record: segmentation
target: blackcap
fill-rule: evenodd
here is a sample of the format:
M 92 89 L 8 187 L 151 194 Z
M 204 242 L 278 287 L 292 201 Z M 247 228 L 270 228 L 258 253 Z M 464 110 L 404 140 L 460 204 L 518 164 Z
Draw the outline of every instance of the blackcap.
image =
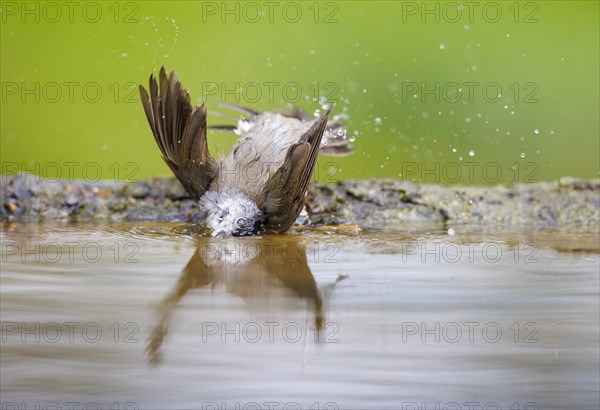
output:
M 167 76 L 163 66 L 159 73 L 158 83 L 153 75 L 149 76 L 149 91 L 140 85 L 141 101 L 151 129 L 165 161 L 186 190 L 199 203 L 201 223 L 210 229 L 213 236 L 240 236 L 257 234 L 262 231 L 281 233 L 288 231 L 302 210 L 305 202 L 306 191 L 314 169 L 318 153 L 321 149 L 328 154 L 345 154 L 351 152 L 344 131 L 339 123 L 327 124 L 333 105 L 321 116 L 313 121 L 309 115 L 297 108 L 281 113 L 262 113 L 232 104 L 227 105 L 251 116 L 238 121 L 238 127 L 218 126 L 213 128 L 235 131 L 240 137 L 226 156 L 217 160 L 210 155 L 207 143 L 207 113 L 204 103 L 200 106 L 192 106 L 189 93 L 184 89 L 173 71 Z

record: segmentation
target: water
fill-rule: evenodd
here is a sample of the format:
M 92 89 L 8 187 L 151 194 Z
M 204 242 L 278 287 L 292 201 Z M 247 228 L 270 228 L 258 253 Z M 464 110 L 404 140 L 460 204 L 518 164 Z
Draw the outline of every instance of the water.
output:
M 403 232 L 368 232 L 308 230 L 296 235 L 220 240 L 183 235 L 184 225 L 150 223 L 106 226 L 3 224 L 2 232 L 1 312 L 2 332 L 1 378 L 2 408 L 207 408 L 301 408 L 510 409 L 599 408 L 599 232 L 564 231 L 498 232 L 459 228 L 450 237 L 445 229 L 406 228 Z

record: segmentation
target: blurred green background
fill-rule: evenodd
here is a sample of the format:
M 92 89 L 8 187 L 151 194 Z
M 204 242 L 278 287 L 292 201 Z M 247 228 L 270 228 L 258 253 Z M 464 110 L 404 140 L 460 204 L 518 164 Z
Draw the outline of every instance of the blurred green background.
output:
M 171 174 L 159 155 L 139 102 L 136 86 L 163 65 L 176 71 L 195 102 L 226 100 L 269 111 L 293 101 L 311 113 L 320 108 L 319 97 L 337 101 L 335 113 L 347 115 L 348 135 L 355 137 L 355 154 L 345 158 L 320 157 L 316 177 L 321 181 L 382 176 L 441 183 L 493 183 L 555 179 L 562 176 L 599 178 L 599 1 L 488 2 L 403 2 L 399 1 L 247 2 L 137 1 L 115 2 L 39 2 L 3 1 L 1 16 L 1 67 L 2 97 L 0 124 L 2 173 L 34 170 L 46 177 L 131 180 Z M 236 138 L 231 134 L 209 133 L 210 152 L 226 152 Z M 222 118 L 211 115 L 208 124 L 224 123 Z M 224 112 L 211 103 L 208 110 Z

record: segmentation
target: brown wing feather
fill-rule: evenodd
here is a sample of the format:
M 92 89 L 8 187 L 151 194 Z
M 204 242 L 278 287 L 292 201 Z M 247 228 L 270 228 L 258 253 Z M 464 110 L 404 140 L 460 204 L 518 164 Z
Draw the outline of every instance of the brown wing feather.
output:
M 165 161 L 190 195 L 195 199 L 199 199 L 208 188 L 217 171 L 217 163 L 210 155 L 208 148 L 206 136 L 206 118 L 207 114 L 204 105 L 192 107 L 190 97 L 187 91 L 183 89 L 173 70 L 167 78 L 165 68 L 161 67 L 158 84 L 154 76 L 149 77 L 149 94 L 143 86 L 139 87 L 142 104 L 151 129 Z
M 293 105 L 289 107 L 277 111 L 281 114 L 286 117 L 298 119 L 302 121 L 312 121 L 313 117 L 308 113 L 297 106 Z
M 345 156 L 353 153 L 353 149 L 345 135 L 345 131 L 343 134 L 338 134 L 336 131 L 344 128 L 345 124 L 338 122 L 330 122 L 327 125 L 320 151 L 320 154 L 331 156 Z M 294 118 L 304 122 L 312 121 L 313 117 L 308 113 L 299 107 L 293 105 L 285 109 L 279 110 L 277 111 L 285 117 Z
M 321 144 L 321 140 L 326 127 L 328 117 L 333 107 L 333 105 L 324 115 L 317 120 L 298 142 L 289 148 L 283 164 L 266 183 L 264 203 L 259 205 L 265 209 L 267 216 L 265 223 L 265 228 L 282 233 L 290 228 L 300 213 L 304 204 L 305 194 L 312 175 Z

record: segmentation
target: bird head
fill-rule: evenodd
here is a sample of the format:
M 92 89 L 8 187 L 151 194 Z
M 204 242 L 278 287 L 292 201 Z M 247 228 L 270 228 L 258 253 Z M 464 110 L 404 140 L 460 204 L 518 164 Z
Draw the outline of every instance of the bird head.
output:
M 225 190 L 215 191 L 209 190 L 202 197 L 199 202 L 204 225 L 210 229 L 212 236 L 217 237 L 239 236 L 254 235 L 258 233 L 265 218 L 264 212 L 259 209 L 256 203 L 243 193 L 226 189 Z

